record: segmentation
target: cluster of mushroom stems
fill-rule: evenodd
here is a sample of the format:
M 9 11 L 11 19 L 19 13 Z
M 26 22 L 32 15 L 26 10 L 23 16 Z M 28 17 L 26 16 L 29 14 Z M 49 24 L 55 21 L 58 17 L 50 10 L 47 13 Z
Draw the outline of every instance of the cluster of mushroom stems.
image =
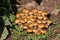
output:
M 16 18 L 15 23 L 18 24 L 19 27 L 25 30 L 30 33 L 40 34 L 48 32 L 47 31 L 47 29 L 52 22 L 47 16 L 49 14 L 47 12 L 35 9 L 22 9 L 21 11 L 16 14 Z

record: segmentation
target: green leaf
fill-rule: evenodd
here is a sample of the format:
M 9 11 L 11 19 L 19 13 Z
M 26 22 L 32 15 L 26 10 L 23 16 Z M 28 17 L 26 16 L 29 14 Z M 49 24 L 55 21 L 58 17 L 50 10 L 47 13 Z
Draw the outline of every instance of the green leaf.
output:
M 13 26 L 12 25 L 7 16 L 2 16 L 3 21 L 4 19 L 5 25 Z
M 10 14 L 9 18 L 11 22 L 14 22 L 15 18 L 16 17 L 12 14 Z
M 6 27 L 4 29 L 1 37 L 0 40 L 2 40 L 6 39 L 7 35 L 8 35 L 8 31 Z

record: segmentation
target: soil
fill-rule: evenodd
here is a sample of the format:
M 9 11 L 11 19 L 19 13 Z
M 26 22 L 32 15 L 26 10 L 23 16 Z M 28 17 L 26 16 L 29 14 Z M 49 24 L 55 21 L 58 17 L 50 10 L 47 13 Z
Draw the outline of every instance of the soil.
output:
M 56 12 L 54 11 L 54 9 L 58 6 L 60 6 L 60 0 L 43 0 L 40 2 L 40 6 L 41 10 L 44 10 L 48 12 L 51 13 L 53 12 L 52 11 Z M 51 16 L 51 20 L 52 19 L 56 17 L 58 20 L 57 19 L 57 24 L 60 24 L 60 13 L 57 13 L 57 11 L 56 14 L 58 15 L 54 15 L 55 13 L 53 14 L 53 15 L 51 14 L 50 18 Z M 24 5 L 32 1 L 36 1 L 34 0 L 22 0 L 20 1 L 22 6 L 23 5 Z M 56 25 L 56 28 L 52 27 L 50 28 L 54 28 L 52 29 L 56 30 L 56 35 L 59 34 L 60 34 L 60 27 L 59 29 Z M 49 35 L 48 40 L 58 40 L 56 36 L 50 36 Z M 11 36 L 8 38 L 6 39 L 8 40 L 13 40 Z M 20 39 L 20 38 L 19 37 L 19 39 Z

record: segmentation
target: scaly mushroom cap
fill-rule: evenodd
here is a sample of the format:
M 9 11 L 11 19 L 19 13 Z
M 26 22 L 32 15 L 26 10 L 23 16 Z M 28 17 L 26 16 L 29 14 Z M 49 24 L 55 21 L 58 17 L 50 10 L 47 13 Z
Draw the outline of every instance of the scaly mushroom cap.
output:
M 27 13 L 30 11 L 27 9 L 23 9 L 22 12 Z
M 25 31 L 29 32 L 33 32 L 33 30 L 32 29 L 28 29 Z
M 47 12 L 43 12 L 42 15 L 43 16 L 48 15 L 48 13 Z
M 32 13 L 33 11 L 34 13 L 39 11 L 36 9 L 32 9 Z
M 47 31 L 43 29 L 42 31 L 41 29 L 41 33 L 46 33 Z
M 38 11 L 38 13 L 42 14 L 42 11 Z
M 27 26 L 23 26 L 23 29 L 27 29 L 29 27 Z
M 34 12 L 29 12 L 29 15 L 32 15 L 33 13 Z
M 38 26 L 40 28 L 44 28 L 46 26 L 42 23 L 39 23 Z
M 52 23 L 52 21 L 51 20 L 47 20 L 47 23 L 48 25 Z
M 42 20 L 36 20 L 37 23 L 42 23 Z

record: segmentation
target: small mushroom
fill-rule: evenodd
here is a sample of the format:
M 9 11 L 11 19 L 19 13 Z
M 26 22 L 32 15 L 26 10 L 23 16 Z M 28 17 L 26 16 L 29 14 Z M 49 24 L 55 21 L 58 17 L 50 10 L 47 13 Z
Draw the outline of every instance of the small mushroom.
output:
M 44 20 L 42 20 L 42 23 L 48 23 Z
M 44 28 L 46 26 L 42 23 L 39 23 L 38 26 L 40 28 Z
M 36 16 L 37 14 L 38 13 L 34 13 L 32 14 Z
M 28 16 L 28 13 L 23 14 L 26 16 Z
M 42 11 L 39 10 L 38 13 L 42 14 Z
M 45 28 L 48 28 L 48 25 L 46 23 Z
M 31 22 L 36 20 L 36 18 L 32 18 L 34 17 L 30 18 Z
M 52 21 L 51 20 L 47 20 L 47 23 L 48 25 L 52 23 Z
M 23 9 L 22 12 L 27 13 L 30 11 L 27 9 Z
M 17 18 L 15 21 L 16 24 L 20 22 L 19 18 L 18 20 Z
M 40 35 L 41 33 L 41 31 L 39 29 L 38 32 L 35 34 Z
M 37 23 L 42 23 L 42 20 L 36 20 Z
M 42 18 L 45 20 L 49 19 L 45 16 Z
M 41 35 L 41 31 L 37 29 L 33 29 L 33 31 L 34 33 L 39 35 L 40 33 Z
M 24 22 L 27 22 L 28 21 L 25 17 L 24 20 Z
M 48 15 L 48 13 L 47 12 L 43 12 L 42 15 L 43 16 Z
M 21 23 L 25 23 L 25 21 L 24 20 L 20 20 Z
M 36 26 L 37 24 L 37 22 L 33 22 L 33 25 Z
M 31 23 L 33 21 L 29 20 L 28 19 L 27 23 Z
M 16 16 L 17 18 L 20 17 L 20 13 L 17 13 Z
M 20 13 L 20 16 L 24 16 L 24 13 Z
M 33 32 L 33 30 L 32 29 L 28 29 L 25 31 L 29 32 Z
M 37 16 L 37 18 L 42 20 L 44 18 L 41 16 Z
M 27 13 L 30 15 L 31 15 L 34 13 L 32 12 Z
M 23 28 L 23 29 L 27 29 L 29 27 L 24 25 Z
M 33 15 L 29 15 L 30 18 L 34 16 Z
M 36 33 L 37 33 L 38 30 L 37 29 L 33 29 L 33 32 Z
M 46 33 L 47 32 L 44 28 L 43 30 L 42 28 L 41 33 Z
M 32 9 L 32 13 L 33 11 L 34 13 L 39 11 L 36 9 Z

